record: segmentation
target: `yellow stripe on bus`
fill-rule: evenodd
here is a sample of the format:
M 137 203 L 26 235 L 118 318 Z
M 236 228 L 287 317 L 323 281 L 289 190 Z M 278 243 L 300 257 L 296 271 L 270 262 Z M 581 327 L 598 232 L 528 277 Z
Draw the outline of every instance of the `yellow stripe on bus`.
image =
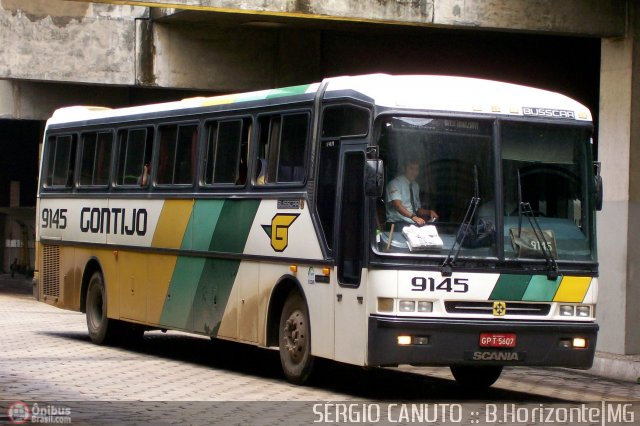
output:
M 580 277 L 564 276 L 559 288 L 553 300 L 555 302 L 560 302 L 579 303 L 583 301 L 589 288 L 592 278 L 590 277 Z
M 184 234 L 190 219 L 194 201 L 192 200 L 165 200 L 153 238 L 152 243 L 152 247 L 173 248 L 180 248 L 183 240 Z
M 202 103 L 201 101 L 201 106 L 212 106 L 226 104 L 234 103 L 236 99 L 236 95 L 223 95 L 221 96 L 211 97 L 203 99 Z

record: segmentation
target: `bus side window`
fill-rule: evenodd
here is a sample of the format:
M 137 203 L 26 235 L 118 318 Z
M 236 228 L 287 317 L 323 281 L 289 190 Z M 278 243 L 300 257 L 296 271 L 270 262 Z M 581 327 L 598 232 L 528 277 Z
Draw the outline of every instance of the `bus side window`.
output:
M 250 128 L 250 122 L 247 118 L 243 120 L 230 120 L 211 123 L 208 128 L 208 137 L 204 184 L 229 184 L 244 185 L 246 178 L 246 152 Z
M 338 269 L 338 277 L 341 284 L 358 286 L 360 282 L 363 259 L 364 229 L 363 225 L 364 209 L 364 181 L 363 181 L 365 158 L 363 152 L 346 152 L 344 158 L 340 219 L 340 226 L 339 235 L 344 236 L 340 239 Z
M 82 134 L 81 151 L 81 158 L 80 162 L 81 166 L 79 182 L 80 186 L 107 186 L 109 182 L 113 136 L 111 132 L 91 132 Z
M 48 141 L 47 166 L 47 172 L 44 187 L 64 187 L 69 188 L 73 186 L 74 182 L 74 174 L 77 139 L 76 135 L 63 135 L 59 136 L 50 137 Z
M 119 153 L 116 180 L 116 185 L 137 186 L 147 186 L 149 183 L 144 181 L 143 176 L 145 166 L 150 166 L 153 142 L 153 128 L 138 128 L 136 129 L 129 129 L 121 131 L 119 135 Z
M 364 137 L 368 134 L 369 124 L 369 110 L 365 108 L 351 105 L 333 105 L 325 107 L 323 115 L 322 137 Z
M 282 114 L 260 117 L 260 137 L 254 175 L 256 184 L 273 183 L 300 183 L 304 181 L 305 175 L 305 159 L 308 142 L 309 114 L 305 113 Z
M 159 154 L 157 175 L 157 184 L 162 185 L 187 185 L 193 183 L 194 174 L 195 154 L 197 145 L 198 125 L 173 125 L 160 127 Z

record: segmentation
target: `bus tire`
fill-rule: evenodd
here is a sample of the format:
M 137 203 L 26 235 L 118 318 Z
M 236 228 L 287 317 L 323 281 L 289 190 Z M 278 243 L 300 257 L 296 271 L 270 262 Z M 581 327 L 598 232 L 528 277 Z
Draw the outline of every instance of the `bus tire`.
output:
M 500 376 L 503 368 L 503 366 L 476 366 L 452 365 L 450 368 L 452 374 L 458 384 L 470 389 L 477 389 L 479 390 L 488 388 L 496 382 Z
M 86 298 L 86 318 L 88 331 L 92 342 L 100 345 L 107 344 L 113 341 L 116 333 L 117 321 L 107 318 L 107 302 L 104 281 L 101 272 L 95 271 L 91 277 L 88 286 Z
M 298 384 L 303 384 L 309 376 L 313 368 L 314 358 L 311 354 L 311 339 L 309 317 L 307 306 L 302 296 L 297 291 L 293 291 L 288 296 L 282 311 L 279 326 L 279 350 L 281 363 L 285 376 L 291 383 Z

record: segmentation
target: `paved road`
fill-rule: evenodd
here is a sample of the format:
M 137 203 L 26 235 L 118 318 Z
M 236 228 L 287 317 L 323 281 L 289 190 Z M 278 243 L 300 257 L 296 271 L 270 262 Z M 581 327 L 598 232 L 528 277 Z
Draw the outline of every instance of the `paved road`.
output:
M 409 407 L 443 409 L 437 421 L 444 424 L 458 424 L 456 414 L 446 404 L 462 404 L 464 412 L 460 423 L 477 424 L 477 414 L 485 419 L 486 404 L 515 404 L 539 407 L 592 403 L 599 407 L 605 401 L 632 401 L 636 413 L 640 407 L 640 385 L 605 379 L 564 369 L 507 368 L 495 386 L 481 394 L 463 391 L 453 381 L 447 368 L 362 369 L 330 362 L 320 362 L 315 376 L 307 387 L 294 386 L 283 380 L 277 352 L 229 343 L 212 344 L 208 339 L 175 332 L 147 332 L 141 345 L 134 347 L 103 347 L 92 344 L 88 338 L 84 314 L 60 310 L 31 298 L 28 282 L 3 276 L 0 280 L 0 329 L 3 333 L 0 348 L 0 424 L 9 406 L 23 400 L 33 412 L 48 413 L 61 411 L 68 407 L 72 423 L 103 424 L 127 423 L 250 424 L 301 424 L 315 420 L 327 420 L 331 423 L 342 423 L 359 410 L 360 421 L 367 419 L 382 407 L 382 420 L 394 422 L 400 418 L 386 416 L 390 405 L 401 401 Z

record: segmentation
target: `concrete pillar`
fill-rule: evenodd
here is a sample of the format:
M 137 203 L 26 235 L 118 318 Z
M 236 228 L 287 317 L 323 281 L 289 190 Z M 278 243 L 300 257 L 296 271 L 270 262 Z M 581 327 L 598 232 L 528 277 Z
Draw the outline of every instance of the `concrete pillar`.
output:
M 629 2 L 628 22 L 626 36 L 613 39 L 602 39 L 599 128 L 599 158 L 602 163 L 602 173 L 605 184 L 604 210 L 597 216 L 600 265 L 600 284 L 597 317 L 601 327 L 597 350 L 622 354 L 640 354 L 640 280 L 640 240 L 637 233 L 640 228 L 640 17 L 640 8 L 637 2 Z

